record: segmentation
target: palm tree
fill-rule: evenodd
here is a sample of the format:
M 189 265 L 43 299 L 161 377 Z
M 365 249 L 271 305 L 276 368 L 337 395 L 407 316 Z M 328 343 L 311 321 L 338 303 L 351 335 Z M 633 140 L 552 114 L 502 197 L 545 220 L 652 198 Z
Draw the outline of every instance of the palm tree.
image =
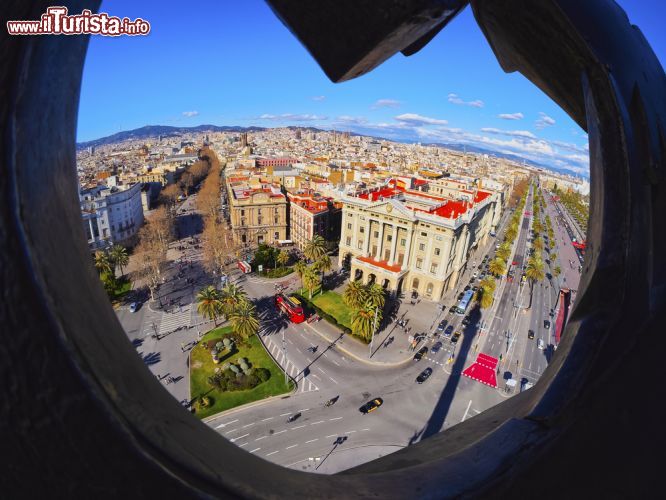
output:
M 494 259 L 490 262 L 488 270 L 492 274 L 498 277 L 502 275 L 506 272 L 506 265 L 505 261 L 498 257 Z
M 217 325 L 217 318 L 222 312 L 222 303 L 220 298 L 220 294 L 216 288 L 212 286 L 208 286 L 200 291 L 197 295 L 196 299 L 197 301 L 197 312 L 208 319 L 213 319 L 216 327 Z
M 543 250 L 544 246 L 544 242 L 542 238 L 540 236 L 533 240 L 533 246 L 536 250 L 540 251 Z
M 320 257 L 319 257 L 315 263 L 315 267 L 322 272 L 321 279 L 322 285 L 324 280 L 324 272 L 332 270 L 332 262 L 330 257 L 328 254 L 324 254 Z
M 112 272 L 112 268 L 108 253 L 101 251 L 96 251 L 94 256 L 95 262 L 95 266 L 102 275 L 106 274 L 110 274 Z
M 317 271 L 314 267 L 308 267 L 305 272 L 302 279 L 304 287 L 308 289 L 310 301 L 312 299 L 312 295 L 313 291 L 320 283 L 320 279 L 319 275 Z
M 302 260 L 298 260 L 294 266 L 294 270 L 298 275 L 301 280 L 302 287 L 304 287 L 304 276 L 308 268 L 307 264 Z
M 518 233 L 517 225 L 512 224 L 507 230 L 505 234 L 505 240 L 508 242 L 513 242 L 515 239 Z
M 225 287 L 223 287 L 219 296 L 222 311 L 228 318 L 241 303 L 247 301 L 247 293 L 240 287 L 229 282 Z
M 379 324 L 381 320 L 381 313 L 369 303 L 366 303 L 352 313 L 352 331 L 357 335 L 366 340 L 368 340 L 373 336 L 375 325 L 375 316 L 377 324 Z
M 326 243 L 323 237 L 319 235 L 315 235 L 312 239 L 307 242 L 305 247 L 303 253 L 308 260 L 312 262 L 318 261 L 322 256 L 326 254 Z
M 561 274 L 561 270 L 560 266 L 556 266 L 553 271 L 553 275 L 556 277 L 557 277 Z
M 480 281 L 479 286 L 481 288 L 494 292 L 496 288 L 496 280 L 490 277 L 487 277 Z
M 528 308 L 531 308 L 532 299 L 534 283 L 537 281 L 542 281 L 545 277 L 544 266 L 543 261 L 539 258 L 534 256 L 529 259 L 525 272 L 526 277 L 530 282 L 530 303 Z
M 361 307 L 366 301 L 367 297 L 367 290 L 361 281 L 353 281 L 349 282 L 346 288 L 343 293 L 343 302 L 352 309 L 357 309 Z
M 121 278 L 124 274 L 124 268 L 129 262 L 129 257 L 126 248 L 120 245 L 115 245 L 111 248 L 109 256 L 111 261 L 113 262 L 114 266 L 119 266 L 121 273 Z
M 289 259 L 289 255 L 285 250 L 281 250 L 278 255 L 277 258 L 277 263 L 282 267 L 283 267 L 288 263 Z
M 257 317 L 255 306 L 248 300 L 242 300 L 236 307 L 229 317 L 234 332 L 246 339 L 258 332 L 259 326 L 259 321 Z
M 378 308 L 382 310 L 384 306 L 386 293 L 383 287 L 377 283 L 374 283 L 366 288 L 367 302 L 373 307 Z
M 492 306 L 494 299 L 492 290 L 487 289 L 483 287 L 479 287 L 476 293 L 476 299 L 479 303 L 481 309 L 486 309 Z
M 507 242 L 505 242 L 501 244 L 496 253 L 496 256 L 500 258 L 505 261 L 507 261 L 511 253 L 511 245 Z

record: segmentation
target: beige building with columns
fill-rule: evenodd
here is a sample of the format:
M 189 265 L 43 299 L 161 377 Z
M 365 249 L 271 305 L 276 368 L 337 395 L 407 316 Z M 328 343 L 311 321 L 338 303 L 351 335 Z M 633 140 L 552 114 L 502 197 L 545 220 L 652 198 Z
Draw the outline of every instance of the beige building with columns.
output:
M 431 300 L 439 300 L 445 291 L 456 286 L 459 276 L 468 264 L 468 257 L 473 249 L 484 242 L 493 227 L 492 223 L 501 207 L 496 193 L 475 191 L 472 200 L 456 200 L 400 188 L 391 180 L 388 185 L 380 189 L 343 197 L 343 210 L 339 257 L 339 264 L 350 268 L 350 279 L 379 283 L 390 291 L 408 292 L 415 290 L 419 295 Z

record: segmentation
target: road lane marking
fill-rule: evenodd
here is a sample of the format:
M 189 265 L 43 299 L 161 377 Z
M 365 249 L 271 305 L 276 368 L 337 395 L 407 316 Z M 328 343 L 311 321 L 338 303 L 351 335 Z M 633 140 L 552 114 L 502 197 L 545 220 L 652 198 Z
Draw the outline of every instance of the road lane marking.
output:
M 306 425 L 300 425 L 302 426 L 297 426 L 292 428 L 292 430 L 295 430 L 301 428 L 306 427 Z
M 279 453 L 279 450 L 275 450 L 277 451 L 274 451 L 270 453 L 267 454 L 266 457 L 270 456 L 274 454 Z
M 296 445 L 292 445 L 284 449 L 287 450 L 298 446 L 298 444 L 294 444 Z
M 277 435 L 282 433 L 287 432 L 287 429 L 277 432 L 276 432 L 272 435 Z
M 249 427 L 253 425 L 255 425 L 256 422 L 254 422 L 249 424 L 248 424 L 242 427 L 241 428 L 243 429 Z
M 311 443 L 317 441 L 318 441 L 319 438 L 316 438 L 305 442 L 305 444 Z
M 250 453 L 253 453 L 261 449 L 262 448 L 255 448 L 255 449 L 250 451 Z
M 343 434 L 350 434 L 356 432 L 356 430 L 351 430 L 353 431 L 348 431 Z
M 279 415 L 279 416 L 283 416 L 290 415 L 290 412 L 286 413 L 284 413 Z
M 306 409 L 301 409 L 297 411 L 299 412 L 309 411 L 311 409 L 309 408 L 304 408 Z
M 218 425 L 216 428 L 222 428 L 228 425 L 233 423 L 238 422 L 238 419 L 235 420 Z
M 340 365 L 337 361 L 333 360 L 331 360 L 335 365 L 340 366 Z
M 243 447 L 247 445 L 249 443 L 247 442 L 244 443 L 237 446 L 242 447 Z
M 269 417 L 261 420 L 262 422 L 270 420 L 274 418 L 275 417 Z
M 237 431 L 241 429 L 240 428 L 236 428 L 225 432 L 224 434 L 229 434 Z
M 243 435 L 230 440 L 232 442 L 234 442 L 240 439 L 248 436 L 249 434 L 250 433 Z
M 326 374 L 326 373 L 322 368 L 318 367 L 318 368 L 322 373 Z
M 255 442 L 266 438 L 267 437 L 269 436 L 263 436 L 261 437 L 260 437 L 256 439 L 255 438 Z
M 463 422 L 466 418 L 472 403 L 472 400 L 470 400 L 468 404 L 462 419 L 461 422 Z
M 371 429 L 367 428 L 365 429 L 360 430 L 362 431 L 368 431 Z
M 332 380 L 337 386 L 338 382 L 336 380 L 329 376 L 330 380 Z
M 333 435 L 329 435 L 324 438 L 327 438 L 334 437 L 338 435 L 336 434 L 331 434 Z
M 330 421 L 333 421 L 342 419 L 344 417 L 338 417 L 334 418 L 328 420 Z
M 326 422 L 323 420 L 321 421 L 316 422 L 309 424 L 311 425 L 315 425 Z

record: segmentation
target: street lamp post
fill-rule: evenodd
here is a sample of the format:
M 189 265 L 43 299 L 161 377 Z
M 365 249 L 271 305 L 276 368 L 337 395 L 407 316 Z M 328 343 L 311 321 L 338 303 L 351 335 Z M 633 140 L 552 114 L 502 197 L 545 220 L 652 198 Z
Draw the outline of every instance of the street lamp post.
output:
M 508 353 L 510 342 L 512 335 L 510 331 L 506 331 L 505 334 L 504 334 L 507 340 L 506 343 L 506 352 Z
M 375 310 L 375 315 L 373 327 L 369 352 L 369 358 L 371 357 L 372 353 L 373 344 L 374 340 L 374 336 L 377 326 L 378 307 L 376 307 Z

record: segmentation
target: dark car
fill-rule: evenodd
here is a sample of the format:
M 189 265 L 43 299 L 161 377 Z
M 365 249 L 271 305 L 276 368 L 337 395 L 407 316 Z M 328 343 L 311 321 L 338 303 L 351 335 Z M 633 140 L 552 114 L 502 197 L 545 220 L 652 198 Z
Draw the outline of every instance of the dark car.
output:
M 423 347 L 414 355 L 413 360 L 416 361 L 420 361 L 424 355 L 428 352 L 428 348 L 427 347 Z
M 466 285 L 468 286 L 465 286 L 464 291 L 467 291 L 471 288 L 470 285 Z
M 547 329 L 551 328 L 550 327 L 550 321 L 548 320 L 544 320 L 544 327 Z
M 478 290 L 478 286 L 474 285 L 473 287 L 472 285 L 472 290 L 476 292 Z
M 446 320 L 442 320 L 439 324 L 437 328 L 437 331 L 440 332 L 444 330 L 447 324 L 447 322 Z
M 439 341 L 435 343 L 431 349 L 432 354 L 433 353 L 437 353 L 441 348 L 443 344 Z
M 428 367 L 420 373 L 416 379 L 417 384 L 421 384 L 429 378 L 432 373 L 432 368 Z
M 376 410 L 378 408 L 383 404 L 383 402 L 382 398 L 376 398 L 366 403 L 362 406 L 359 409 L 360 412 L 365 415 L 366 414 Z
M 458 300 L 461 300 L 463 298 L 464 294 L 464 292 L 461 292 L 458 296 Z
M 452 334 L 453 330 L 453 326 L 451 325 L 450 325 L 445 329 L 444 334 L 444 335 L 448 336 Z
M 535 334 L 533 330 L 529 329 L 531 330 L 528 330 L 528 338 L 530 339 L 534 339 Z
M 460 332 L 455 332 L 452 337 L 451 340 L 451 341 L 453 344 L 457 343 L 461 335 Z
M 465 326 L 469 325 L 471 320 L 470 320 L 469 316 L 465 316 L 462 321 L 462 325 Z

